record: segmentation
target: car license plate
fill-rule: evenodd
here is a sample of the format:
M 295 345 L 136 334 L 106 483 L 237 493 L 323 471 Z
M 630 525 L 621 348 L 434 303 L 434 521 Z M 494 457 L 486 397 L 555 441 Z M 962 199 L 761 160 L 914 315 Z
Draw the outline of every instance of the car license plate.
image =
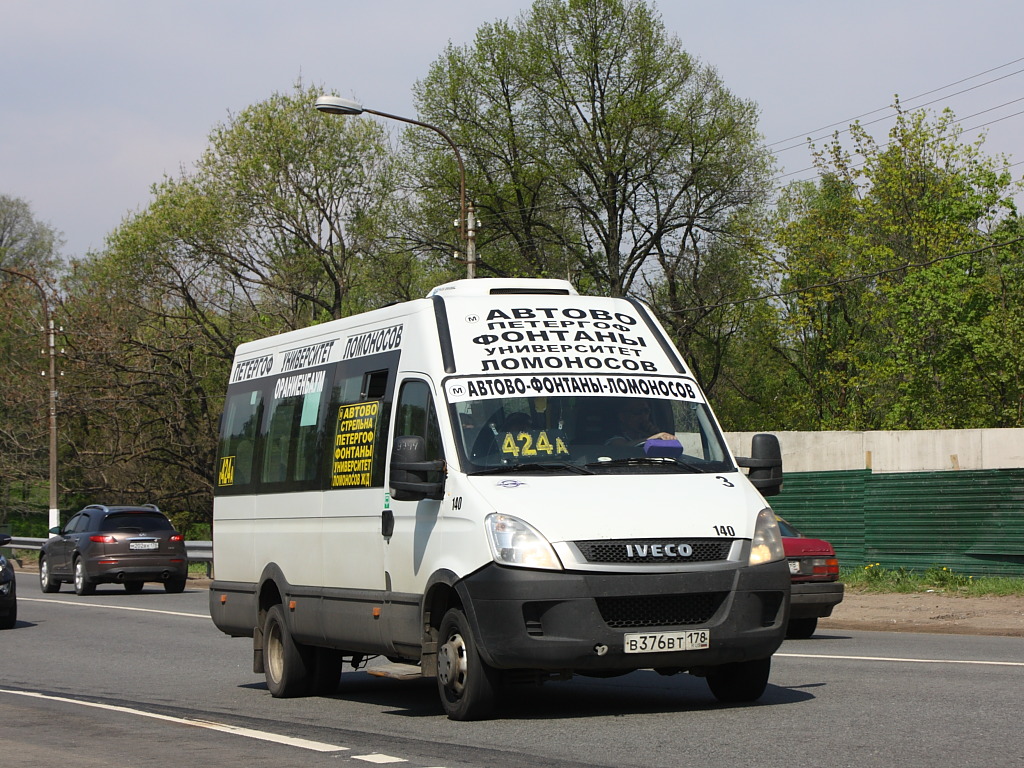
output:
M 695 629 L 679 632 L 657 633 L 628 633 L 624 635 L 624 653 L 650 653 L 683 651 L 705 649 L 709 648 L 710 638 L 710 631 L 706 629 Z
M 789 569 L 791 574 L 795 575 L 801 573 L 801 564 L 799 561 L 791 560 L 789 562 Z
M 132 550 L 156 550 L 159 546 L 159 542 L 130 542 L 129 547 Z

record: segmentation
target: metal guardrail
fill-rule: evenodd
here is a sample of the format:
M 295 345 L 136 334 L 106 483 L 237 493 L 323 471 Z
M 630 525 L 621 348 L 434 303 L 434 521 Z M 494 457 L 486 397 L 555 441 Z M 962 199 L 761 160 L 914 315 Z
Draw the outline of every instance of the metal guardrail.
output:
M 213 557 L 213 541 L 185 541 L 187 556 L 190 561 L 212 563 Z M 11 541 L 3 548 L 8 549 L 39 550 L 48 539 L 44 538 L 18 537 L 12 537 Z

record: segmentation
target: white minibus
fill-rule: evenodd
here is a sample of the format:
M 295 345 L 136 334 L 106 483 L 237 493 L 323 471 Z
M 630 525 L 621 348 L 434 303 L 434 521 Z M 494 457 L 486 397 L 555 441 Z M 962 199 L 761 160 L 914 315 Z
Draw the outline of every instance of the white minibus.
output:
M 382 676 L 435 678 L 445 713 L 454 720 L 488 717 L 508 686 L 584 675 L 609 676 L 644 669 L 703 676 L 719 701 L 755 701 L 766 689 L 772 657 L 785 636 L 791 583 L 775 516 L 764 499 L 782 486 L 781 452 L 775 436 L 755 435 L 750 458 L 733 458 L 701 389 L 649 308 L 640 301 L 579 295 L 565 280 L 475 279 L 444 284 L 421 299 L 239 345 L 232 365 L 219 442 L 213 528 L 214 570 L 209 609 L 217 627 L 231 636 L 252 638 L 253 666 L 276 698 L 335 692 L 344 665 Z

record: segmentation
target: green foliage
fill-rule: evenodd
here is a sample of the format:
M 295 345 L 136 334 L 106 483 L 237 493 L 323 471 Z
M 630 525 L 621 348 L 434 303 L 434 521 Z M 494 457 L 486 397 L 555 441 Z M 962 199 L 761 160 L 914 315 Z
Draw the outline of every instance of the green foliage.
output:
M 1014 595 L 1024 596 L 1024 578 L 986 576 L 976 577 L 957 573 L 945 566 L 933 566 L 922 572 L 904 567 L 886 568 L 877 563 L 871 563 L 862 567 L 843 567 L 840 576 L 840 581 L 851 591 L 878 593 L 897 593 L 952 592 L 963 596 Z
M 1005 349 L 1019 340 L 1019 277 L 1022 253 L 1013 196 L 1020 189 L 1006 169 L 1006 160 L 984 157 L 978 145 L 962 145 L 954 117 L 946 111 L 932 123 L 925 112 L 904 113 L 897 103 L 897 120 L 886 144 L 878 145 L 859 125 L 852 125 L 853 156 L 836 141 L 818 154 L 820 181 L 791 185 L 780 198 L 777 239 L 784 306 L 779 335 L 770 340 L 777 356 L 794 372 L 790 429 L 915 429 L 1019 426 L 1024 392 L 1020 387 L 1020 366 L 1006 360 Z
M 569 277 L 585 292 L 619 295 L 648 292 L 647 280 L 660 281 L 659 270 L 672 270 L 665 296 L 693 273 L 690 252 L 702 235 L 735 253 L 746 230 L 738 213 L 764 199 L 771 161 L 756 135 L 756 107 L 730 94 L 712 70 L 684 52 L 648 4 L 623 0 L 539 0 L 514 22 L 481 26 L 472 47 L 448 47 L 416 89 L 418 110 L 430 123 L 448 127 L 465 153 L 470 192 L 483 222 L 480 242 L 481 274 Z M 451 219 L 450 206 L 438 206 L 437 189 L 449 200 L 457 180 L 450 151 L 428 132 L 408 131 L 406 137 L 420 189 L 425 191 L 424 222 Z
M 387 234 L 394 210 L 396 178 L 384 131 L 373 121 L 328 118 L 311 108 L 318 91 L 297 86 L 294 93 L 273 95 L 212 130 L 209 147 L 193 171 L 155 185 L 152 205 L 128 219 L 109 238 L 106 250 L 78 261 L 66 285 L 65 310 L 74 333 L 69 336 L 65 415 L 75 484 L 91 501 L 152 502 L 178 510 L 176 520 L 184 529 L 209 521 L 217 427 L 231 359 L 238 343 L 382 305 L 392 298 L 407 298 L 417 278 L 416 260 L 393 248 Z
M 0 194 L 0 267 L 28 273 L 40 277 L 55 273 L 59 267 L 59 253 L 63 243 L 63 236 L 51 226 L 36 219 L 29 202 L 6 194 Z M 10 275 L 3 275 L 3 282 L 9 282 Z
M 29 513 L 14 515 L 8 515 L 4 524 L 13 537 L 48 538 L 48 511 L 39 513 Z
M 59 253 L 63 238 L 54 228 L 36 219 L 29 203 L 16 197 L 0 194 L 0 308 L 4 321 L 0 328 L 0 495 L 0 523 L 37 508 L 47 508 L 49 484 L 49 425 L 50 389 L 47 378 L 39 375 L 48 367 L 40 352 L 47 347 L 47 312 L 52 318 L 55 302 L 52 286 L 56 284 L 62 264 Z
M 817 151 L 818 180 L 792 184 L 770 208 L 773 161 L 757 132 L 757 105 L 732 95 L 713 68 L 696 60 L 667 32 L 653 5 L 637 0 L 538 0 L 517 19 L 482 25 L 471 46 L 445 48 L 414 91 L 421 118 L 452 136 L 465 161 L 469 195 L 480 219 L 478 275 L 567 277 L 584 293 L 634 296 L 648 301 L 693 368 L 728 430 L 1014 427 L 1024 424 L 1024 234 L 1013 200 L 1019 189 L 1004 158 L 985 157 L 980 144 L 964 145 L 952 113 L 897 112 L 897 123 L 884 144 L 854 124 L 849 149 L 836 140 Z M 456 218 L 460 181 L 455 153 L 439 134 L 416 125 L 403 133 L 396 152 L 383 125 L 368 117 L 330 117 L 311 109 L 321 90 L 298 85 L 289 93 L 271 95 L 212 129 L 207 149 L 194 168 L 154 185 L 152 204 L 121 222 L 102 251 L 84 255 L 62 270 L 59 233 L 35 220 L 25 202 L 0 194 L 0 266 L 32 272 L 49 289 L 62 334 L 60 474 L 64 509 L 90 502 L 155 502 L 174 511 L 180 528 L 200 532 L 210 514 L 217 421 L 232 355 L 238 343 L 424 295 L 431 286 L 465 275 Z M 0 329 L 0 490 L 9 509 L 19 514 L 40 508 L 46 473 L 46 386 L 37 375 L 43 313 L 33 286 L 0 272 L 0 301 L 10 322 Z M 867 569 L 860 577 L 867 586 L 916 584 L 916 574 Z M 936 588 L 952 588 L 953 577 L 938 570 L 930 576 Z

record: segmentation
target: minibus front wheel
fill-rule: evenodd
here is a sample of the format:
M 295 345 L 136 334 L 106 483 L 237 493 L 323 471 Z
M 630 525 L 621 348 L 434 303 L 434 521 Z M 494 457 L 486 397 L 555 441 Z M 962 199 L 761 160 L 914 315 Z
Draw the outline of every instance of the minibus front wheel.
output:
M 712 693 L 721 703 L 748 703 L 759 699 L 766 690 L 771 668 L 771 657 L 727 664 L 713 669 L 707 672 L 706 681 Z
M 437 685 L 444 709 L 450 720 L 479 720 L 489 716 L 494 707 L 498 684 L 498 673 L 483 661 L 477 649 L 477 642 L 463 611 L 453 607 L 442 618 L 438 640 L 437 665 Z

